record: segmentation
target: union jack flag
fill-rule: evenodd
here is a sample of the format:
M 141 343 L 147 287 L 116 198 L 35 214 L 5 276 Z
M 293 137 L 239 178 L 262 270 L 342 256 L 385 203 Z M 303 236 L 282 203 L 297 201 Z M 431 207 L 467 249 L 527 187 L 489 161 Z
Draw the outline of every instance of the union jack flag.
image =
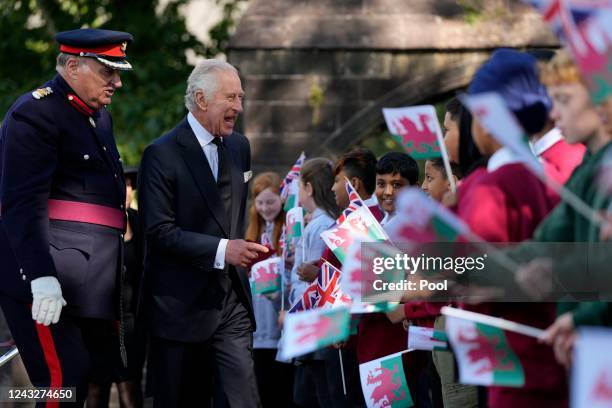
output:
M 568 42 L 571 47 L 581 55 L 587 51 L 587 45 L 584 37 L 579 28 L 582 22 L 592 17 L 601 11 L 611 7 L 609 0 L 526 0 L 526 2 L 539 9 L 545 22 L 549 24 L 554 32 L 561 38 Z
M 339 283 L 341 271 L 328 262 L 324 262 L 317 276 L 317 280 L 310 285 L 305 291 L 301 298 L 290 308 L 289 313 L 297 312 L 317 308 L 325 308 L 334 306 L 337 301 L 344 304 L 351 303 L 351 298 L 339 290 Z
M 327 305 L 332 306 L 336 300 L 339 289 L 339 281 L 341 273 L 340 271 L 328 262 L 324 262 L 318 274 L 316 284 L 319 298 L 315 307 L 326 307 Z
M 297 160 L 281 183 L 280 188 L 280 195 L 282 200 L 286 200 L 289 194 L 290 189 L 288 188 L 292 181 L 298 179 L 300 174 L 301 168 L 306 158 L 305 154 L 306 153 L 302 152 Z
M 349 203 L 348 207 L 344 210 L 336 222 L 338 225 L 342 224 L 349 215 L 364 205 L 363 201 L 348 179 L 347 178 L 345 182 L 345 186 L 349 199 Z
M 306 289 L 302 295 L 291 307 L 287 313 L 293 313 L 313 309 L 316 305 L 319 299 L 319 295 L 317 287 L 317 283 L 315 282 L 306 288 Z

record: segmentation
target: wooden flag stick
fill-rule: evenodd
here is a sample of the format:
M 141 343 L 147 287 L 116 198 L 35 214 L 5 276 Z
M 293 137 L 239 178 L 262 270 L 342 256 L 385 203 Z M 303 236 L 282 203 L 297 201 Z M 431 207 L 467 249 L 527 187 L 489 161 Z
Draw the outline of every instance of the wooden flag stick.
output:
M 436 115 L 434 116 L 435 120 L 434 119 L 436 129 L 435 130 L 438 143 L 440 150 L 441 155 L 444 165 L 445 171 L 450 188 L 451 192 L 454 193 L 456 192 L 456 184 L 453 175 L 447 150 L 444 141 L 440 125 Z
M 445 306 L 441 308 L 441 314 L 448 316 L 462 319 L 484 324 L 505 330 L 510 331 L 532 337 L 539 338 L 543 335 L 544 330 L 511 321 L 504 319 L 456 308 Z
M 346 385 L 344 369 L 343 364 L 342 351 L 340 348 L 338 349 L 340 365 L 342 382 L 344 395 L 347 395 Z

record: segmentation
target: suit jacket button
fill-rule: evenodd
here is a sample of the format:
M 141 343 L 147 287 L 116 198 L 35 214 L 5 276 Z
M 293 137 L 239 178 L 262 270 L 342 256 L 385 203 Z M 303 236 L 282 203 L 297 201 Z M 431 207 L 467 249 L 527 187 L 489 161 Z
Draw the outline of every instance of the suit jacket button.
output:
M 27 278 L 26 277 L 26 275 L 22 275 L 22 279 L 24 282 Z

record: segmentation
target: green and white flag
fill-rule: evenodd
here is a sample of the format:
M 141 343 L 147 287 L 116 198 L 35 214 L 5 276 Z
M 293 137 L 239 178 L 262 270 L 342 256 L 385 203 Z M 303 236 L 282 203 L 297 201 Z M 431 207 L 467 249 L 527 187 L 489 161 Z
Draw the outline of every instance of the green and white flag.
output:
M 383 299 L 376 299 L 372 302 L 364 301 L 364 292 L 369 293 L 365 290 L 368 283 L 368 273 L 364 274 L 362 270 L 364 258 L 362 256 L 362 244 L 364 242 L 357 238 L 348 248 L 346 259 L 342 266 L 342 272 L 339 285 L 341 292 L 350 297 L 352 302 L 350 306 L 352 314 L 360 314 L 386 312 L 395 309 L 401 297 L 393 297 L 395 294 L 390 297 L 387 296 Z
M 347 257 L 347 252 L 351 244 L 356 241 L 371 242 L 378 242 L 387 241 L 388 237 L 386 233 L 367 207 L 368 206 L 362 206 L 348 215 L 341 224 L 334 227 L 321 233 L 321 237 L 325 243 L 332 251 L 339 261 L 344 264 Z
M 300 205 L 298 197 L 299 191 L 299 184 L 300 180 L 297 178 L 288 183 L 287 188 L 287 197 L 283 209 L 287 212 L 296 207 Z
M 422 105 L 418 106 L 395 108 L 383 108 L 383 114 L 389 131 L 392 136 L 404 149 L 410 156 L 416 159 L 427 159 L 441 157 L 441 149 L 444 145 L 443 141 L 443 137 L 437 117 L 435 109 L 433 105 Z
M 325 347 L 344 340 L 348 338 L 350 334 L 350 312 L 348 308 L 344 307 L 327 309 L 317 308 L 300 312 L 286 314 L 284 323 L 283 336 L 281 340 L 282 357 L 285 359 L 296 357 Z
M 409 326 L 408 335 L 408 349 L 421 350 L 448 350 L 448 346 L 446 333 L 429 327 Z
M 385 407 L 398 408 L 408 408 L 414 406 L 404 373 L 402 358 L 403 351 L 361 364 L 359 366 L 362 389 L 367 407 L 370 408 L 381 408 Z
M 394 242 L 417 242 L 421 243 L 430 242 L 459 242 L 466 241 L 470 234 L 469 227 L 452 212 L 429 197 L 420 188 L 411 187 L 402 190 L 396 200 L 396 216 L 384 227 Z
M 304 228 L 304 212 L 302 207 L 294 207 L 289 210 L 286 215 L 286 225 L 287 233 L 286 238 L 288 241 L 302 236 Z
M 250 281 L 252 294 L 271 294 L 279 291 L 281 283 L 280 266 L 282 261 L 280 257 L 272 257 L 255 264 L 251 267 Z
M 465 384 L 506 386 L 513 387 L 522 387 L 525 382 L 524 372 L 520 360 L 509 345 L 503 329 L 474 321 L 451 316 L 447 316 L 446 323 L 446 332 L 456 357 L 459 366 L 460 382 Z

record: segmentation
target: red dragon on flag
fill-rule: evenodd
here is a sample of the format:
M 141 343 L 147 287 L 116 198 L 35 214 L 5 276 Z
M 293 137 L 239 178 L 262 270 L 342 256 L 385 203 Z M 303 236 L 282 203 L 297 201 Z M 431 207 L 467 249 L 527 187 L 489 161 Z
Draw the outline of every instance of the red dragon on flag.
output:
M 299 336 L 297 340 L 297 344 L 302 344 L 317 341 L 322 338 L 336 336 L 340 334 L 340 328 L 336 325 L 331 317 L 325 316 L 320 316 L 318 319 L 311 323 L 300 322 L 295 326 L 295 330 L 299 332 Z
M 494 335 L 490 337 L 486 336 L 480 332 L 476 330 L 476 338 L 463 332 L 459 332 L 459 341 L 466 344 L 471 344 L 474 346 L 468 353 L 468 357 L 473 363 L 485 361 L 485 364 L 478 370 L 476 374 L 482 374 L 497 371 L 513 371 L 517 368 L 512 360 L 508 358 L 509 356 L 507 348 L 504 347 L 504 341 L 498 336 Z
M 401 137 L 402 145 L 406 147 L 411 147 L 415 153 L 426 153 L 432 150 L 439 153 L 440 149 L 437 143 L 436 133 L 431 130 L 430 123 L 432 119 L 430 115 L 422 113 L 418 114 L 420 127 L 407 116 L 402 116 L 399 120 L 394 123 L 395 127 L 395 132 Z
M 375 406 L 383 406 L 381 407 L 391 406 L 393 401 L 400 401 L 406 399 L 405 391 L 402 387 L 402 381 L 399 375 L 400 367 L 396 363 L 392 369 L 385 367 L 376 368 L 368 373 L 367 382 L 368 385 L 376 384 L 375 387 L 370 396 Z

